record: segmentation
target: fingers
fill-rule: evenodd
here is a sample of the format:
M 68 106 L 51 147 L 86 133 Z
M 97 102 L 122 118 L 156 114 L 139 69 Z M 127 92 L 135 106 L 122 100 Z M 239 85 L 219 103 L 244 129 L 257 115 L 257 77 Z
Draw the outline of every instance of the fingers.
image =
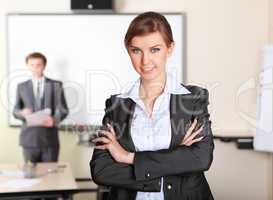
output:
M 108 138 L 112 141 L 116 140 L 115 134 L 114 136 L 111 132 L 103 130 L 100 130 L 99 133 L 102 134 L 102 135 L 107 137 Z
M 203 127 L 202 125 L 199 129 L 186 138 L 184 138 L 186 139 L 182 141 L 186 141 L 184 142 L 187 143 L 194 139 L 203 129 Z
M 116 136 L 116 134 L 113 127 L 108 123 L 107 122 L 107 126 L 112 134 L 115 136 Z
M 185 138 L 189 137 L 192 133 L 192 132 L 197 124 L 197 118 L 195 118 L 192 124 L 189 129 L 188 129 L 184 138 Z
M 106 137 L 99 137 L 94 139 L 91 141 L 95 143 L 99 142 L 105 144 L 107 144 L 111 142 L 111 140 Z M 99 146 L 101 146 L 100 144 Z
M 190 141 L 182 145 L 190 146 L 195 143 L 198 142 L 199 142 L 205 137 L 203 136 L 198 138 L 197 138 Z
M 181 143 L 181 145 L 191 146 L 193 144 L 202 140 L 205 137 L 202 137 L 196 138 L 198 134 L 202 131 L 204 126 L 202 125 L 198 130 L 194 131 L 195 128 L 197 128 L 197 117 L 196 119 L 195 117 L 193 122 L 187 131 Z
M 101 145 L 93 147 L 96 149 L 105 150 L 107 149 L 107 146 L 105 145 Z
M 94 148 L 97 149 L 104 150 L 108 149 L 108 146 L 110 143 L 111 142 L 110 139 L 109 139 L 105 137 L 99 137 L 92 140 L 92 142 L 96 144 Z
M 103 130 L 99 130 L 99 133 L 106 136 L 107 137 L 113 141 L 117 140 L 116 139 L 116 134 L 113 127 L 109 124 L 107 122 L 107 126 L 109 130 L 110 131 Z
M 49 127 L 52 126 L 53 126 L 54 122 L 53 118 L 49 116 L 45 118 L 43 122 L 43 124 L 44 124 Z
M 113 128 L 110 124 L 107 124 L 107 126 L 109 129 L 109 131 L 103 130 L 99 130 L 99 137 L 96 138 L 91 141 L 95 143 L 96 143 L 95 149 L 99 149 L 104 150 L 109 148 L 109 144 L 115 141 L 116 141 L 116 136 L 115 132 Z
M 25 108 L 23 109 L 22 109 L 20 113 L 22 114 L 20 115 L 26 116 L 32 113 L 32 110 L 29 108 Z
M 32 109 L 28 108 L 26 108 L 25 111 L 27 114 L 31 114 L 32 113 Z

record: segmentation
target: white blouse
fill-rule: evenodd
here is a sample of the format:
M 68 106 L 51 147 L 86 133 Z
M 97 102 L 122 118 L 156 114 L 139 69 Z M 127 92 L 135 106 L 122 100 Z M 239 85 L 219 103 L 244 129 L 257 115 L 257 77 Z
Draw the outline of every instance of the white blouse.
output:
M 168 149 L 171 141 L 170 107 L 169 107 L 171 94 L 186 94 L 190 92 L 178 82 L 176 80 L 171 74 L 167 74 L 167 78 L 165 87 L 163 92 L 155 101 L 151 117 L 149 117 L 146 111 L 143 101 L 139 98 L 139 94 L 140 78 L 132 85 L 125 90 L 122 94 L 118 95 L 118 97 L 123 98 L 130 98 L 136 103 L 135 112 L 134 111 L 131 127 L 131 136 L 135 146 L 136 151 L 154 151 L 162 149 Z M 163 185 L 163 178 L 162 176 L 161 192 L 137 192 L 136 200 L 164 200 Z

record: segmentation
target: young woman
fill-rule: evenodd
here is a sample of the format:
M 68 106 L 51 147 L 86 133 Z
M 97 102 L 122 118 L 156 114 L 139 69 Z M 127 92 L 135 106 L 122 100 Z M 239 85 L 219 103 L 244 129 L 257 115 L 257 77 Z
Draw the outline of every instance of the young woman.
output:
M 174 48 L 174 44 L 171 27 L 163 15 L 153 12 L 147 12 L 137 16 L 130 24 L 125 37 L 125 44 L 133 65 L 140 78 L 129 88 L 121 94 L 112 96 L 106 100 L 106 110 L 102 123 L 109 128 L 101 132 L 101 136 L 93 140 L 96 144 L 90 165 L 93 181 L 98 184 L 112 187 L 108 198 L 112 200 L 213 200 L 209 186 L 204 175 L 204 171 L 208 170 L 212 162 L 214 145 L 211 130 L 211 124 L 207 108 L 208 102 L 208 90 L 195 86 L 186 86 L 179 83 L 167 72 L 166 63 Z

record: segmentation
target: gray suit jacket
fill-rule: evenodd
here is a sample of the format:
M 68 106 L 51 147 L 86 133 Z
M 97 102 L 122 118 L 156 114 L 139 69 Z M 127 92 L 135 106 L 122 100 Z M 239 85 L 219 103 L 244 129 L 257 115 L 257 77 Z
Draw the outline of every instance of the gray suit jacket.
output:
M 39 148 L 48 147 L 59 147 L 58 130 L 57 126 L 68 114 L 68 108 L 66 102 L 62 85 L 62 82 L 46 78 L 45 77 L 44 91 L 43 102 L 43 108 L 51 108 L 51 115 L 54 119 L 54 127 L 50 128 L 42 127 L 27 127 L 24 117 L 19 112 L 24 108 L 29 108 L 33 111 L 37 111 L 35 104 L 35 98 L 33 92 L 33 85 L 31 80 L 26 81 L 19 84 L 17 88 L 16 101 L 15 106 L 13 112 L 14 117 L 23 121 L 20 137 L 20 145 L 26 148 L 27 147 Z

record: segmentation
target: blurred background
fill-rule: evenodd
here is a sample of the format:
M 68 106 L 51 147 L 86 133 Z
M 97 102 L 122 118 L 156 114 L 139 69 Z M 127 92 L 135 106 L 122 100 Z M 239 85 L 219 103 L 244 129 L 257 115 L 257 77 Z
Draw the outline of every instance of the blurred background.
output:
M 252 139 L 256 131 L 257 116 L 259 109 L 258 101 L 259 97 L 259 83 L 263 62 L 263 47 L 273 42 L 273 0 L 174 0 L 170 1 L 164 0 L 115 0 L 113 4 L 114 12 L 121 13 L 139 13 L 151 10 L 166 13 L 186 13 L 186 71 L 184 83 L 189 84 L 196 84 L 208 88 L 210 95 L 210 105 L 209 110 L 211 117 L 215 142 L 214 160 L 210 169 L 206 174 L 216 200 L 272 200 L 273 177 L 272 158 L 272 153 L 257 151 L 250 148 L 240 149 L 238 139 Z M 72 13 L 70 0 L 49 0 L 45 1 L 39 0 L 0 0 L 0 79 L 2 83 L 8 75 L 7 24 L 7 13 Z M 79 145 L 79 136 L 68 131 L 60 131 L 61 148 L 59 160 L 70 163 L 75 178 L 90 178 L 89 164 L 92 154 L 93 148 L 87 145 Z M 22 149 L 19 145 L 19 129 L 10 127 L 8 121 L 9 111 L 6 106 L 8 101 L 8 94 L 4 92 L 6 87 L 3 83 L 1 87 L 0 122 L 0 163 L 23 163 Z M 95 199 L 96 194 L 77 195 L 76 199 Z

